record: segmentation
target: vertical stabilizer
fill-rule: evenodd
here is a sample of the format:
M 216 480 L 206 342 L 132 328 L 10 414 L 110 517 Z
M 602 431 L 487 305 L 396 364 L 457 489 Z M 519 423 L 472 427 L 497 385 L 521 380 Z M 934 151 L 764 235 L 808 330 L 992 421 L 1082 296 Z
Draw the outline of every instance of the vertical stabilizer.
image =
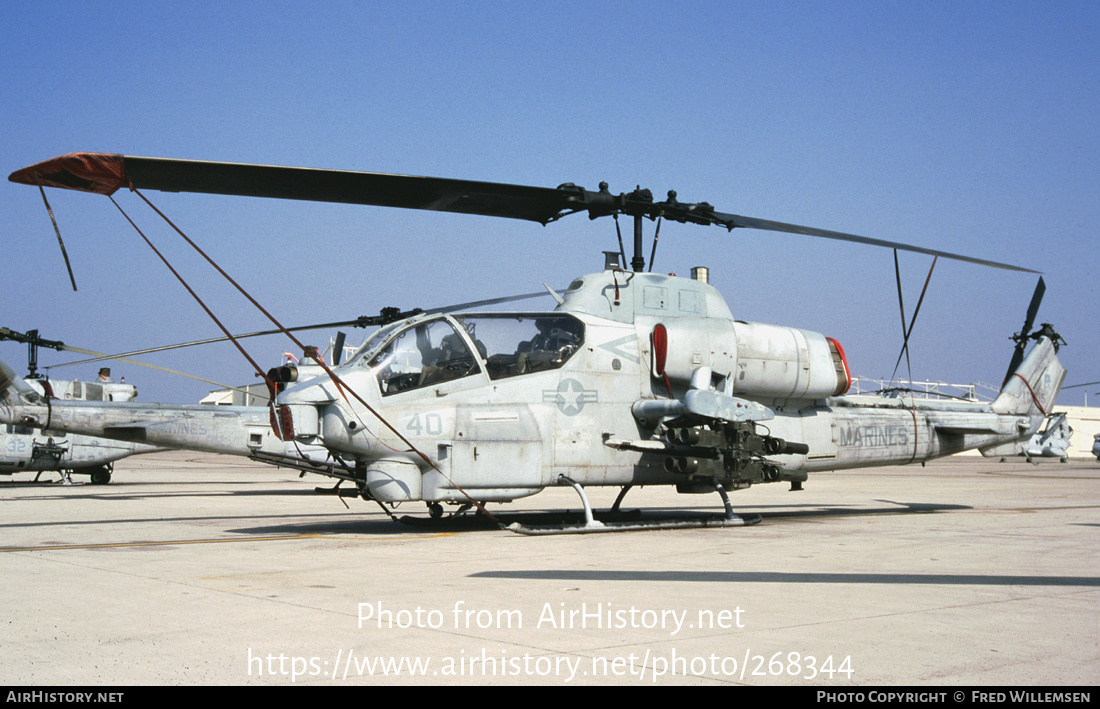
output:
M 1036 344 L 1015 370 L 1010 374 L 999 395 L 992 404 L 993 411 L 999 413 L 1047 416 L 1054 405 L 1064 380 L 1066 373 L 1057 358 L 1057 348 L 1050 338 L 1044 336 L 1039 338 Z

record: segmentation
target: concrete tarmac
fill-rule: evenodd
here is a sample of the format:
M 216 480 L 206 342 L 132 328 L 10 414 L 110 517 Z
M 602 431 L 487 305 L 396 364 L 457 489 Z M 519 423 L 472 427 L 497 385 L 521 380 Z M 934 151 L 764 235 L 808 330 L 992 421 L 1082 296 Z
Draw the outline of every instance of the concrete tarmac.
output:
M 473 526 L 411 527 L 395 523 L 375 503 L 314 492 L 329 480 L 225 457 L 173 451 L 120 461 L 109 486 L 29 484 L 30 475 L 0 482 L 0 596 L 4 609 L 0 685 L 406 684 L 849 685 L 1094 685 L 1100 676 L 1100 463 L 1090 458 L 1032 464 L 965 457 L 920 465 L 812 475 L 801 493 L 779 483 L 730 494 L 735 510 L 763 516 L 757 526 L 538 537 Z M 652 487 L 629 492 L 623 509 L 721 511 L 718 495 L 677 495 L 670 489 Z M 573 489 L 556 488 L 509 505 L 490 505 L 493 513 L 580 509 Z M 610 507 L 617 489 L 590 489 L 594 506 Z M 425 516 L 418 502 L 395 512 Z

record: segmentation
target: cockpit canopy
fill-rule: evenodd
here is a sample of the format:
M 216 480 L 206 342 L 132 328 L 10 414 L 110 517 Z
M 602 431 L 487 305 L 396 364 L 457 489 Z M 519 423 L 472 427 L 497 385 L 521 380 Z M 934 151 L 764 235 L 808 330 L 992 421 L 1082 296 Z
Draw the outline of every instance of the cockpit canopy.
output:
M 388 342 L 369 360 L 369 367 L 377 376 L 382 395 L 389 395 L 479 374 L 484 369 L 492 381 L 560 368 L 568 361 L 584 342 L 584 324 L 574 316 L 560 313 L 510 313 L 445 316 L 381 330 L 368 340 L 361 352 L 363 356 L 388 337 Z

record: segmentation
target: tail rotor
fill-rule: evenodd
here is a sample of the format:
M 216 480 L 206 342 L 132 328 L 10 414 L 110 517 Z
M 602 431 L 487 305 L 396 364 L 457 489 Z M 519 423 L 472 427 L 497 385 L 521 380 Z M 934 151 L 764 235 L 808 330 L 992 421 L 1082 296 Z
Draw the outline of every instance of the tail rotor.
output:
M 1033 338 L 1031 330 L 1046 288 L 1043 278 L 1040 277 L 1028 308 L 1022 330 L 1011 337 L 1017 344 L 1005 377 L 1006 382 L 1023 360 L 1028 340 Z

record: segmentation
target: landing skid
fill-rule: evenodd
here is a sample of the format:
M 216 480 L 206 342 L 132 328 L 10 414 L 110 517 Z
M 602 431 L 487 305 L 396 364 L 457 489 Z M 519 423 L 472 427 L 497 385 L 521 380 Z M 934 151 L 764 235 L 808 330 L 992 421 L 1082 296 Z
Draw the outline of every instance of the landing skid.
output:
M 506 527 L 510 532 L 527 535 L 584 534 L 671 529 L 748 526 L 759 523 L 762 519 L 760 515 L 751 515 L 743 516 L 734 514 L 725 490 L 716 482 L 715 487 L 722 497 L 726 513 L 722 516 L 716 515 L 662 519 L 603 522 L 595 519 L 591 506 L 582 486 L 566 476 L 559 476 L 559 483 L 567 483 L 577 491 L 584 507 L 584 523 L 577 525 L 550 525 L 528 526 L 517 522 Z M 616 512 L 630 486 L 626 486 L 615 501 L 612 511 Z
M 429 518 L 402 516 L 396 520 L 409 526 L 439 530 L 466 531 L 504 529 L 523 535 L 581 534 L 714 527 L 735 527 L 755 525 L 763 520 L 759 514 L 741 515 L 734 514 L 725 490 L 716 482 L 715 489 L 721 495 L 725 509 L 725 514 L 688 513 L 675 516 L 648 517 L 639 510 L 619 511 L 623 499 L 632 486 L 626 485 L 617 497 L 611 509 L 600 514 L 601 520 L 596 518 L 582 486 L 562 475 L 558 480 L 559 484 L 569 484 L 578 492 L 584 508 L 582 521 L 577 522 L 578 513 L 517 513 L 492 517 L 481 514 L 465 514 L 457 513 L 444 517 L 437 508 L 429 507 L 431 514 Z M 518 521 L 508 524 L 503 520 L 518 518 L 530 520 L 554 520 L 547 523 L 525 523 Z
M 760 515 L 739 516 L 735 514 L 732 518 L 715 516 L 692 519 L 687 518 L 630 522 L 613 522 L 603 523 L 595 520 L 595 524 L 530 526 L 514 523 L 505 529 L 520 534 L 532 536 L 566 534 L 584 534 L 618 532 L 713 527 L 726 527 L 749 526 L 759 523 L 762 519 Z

